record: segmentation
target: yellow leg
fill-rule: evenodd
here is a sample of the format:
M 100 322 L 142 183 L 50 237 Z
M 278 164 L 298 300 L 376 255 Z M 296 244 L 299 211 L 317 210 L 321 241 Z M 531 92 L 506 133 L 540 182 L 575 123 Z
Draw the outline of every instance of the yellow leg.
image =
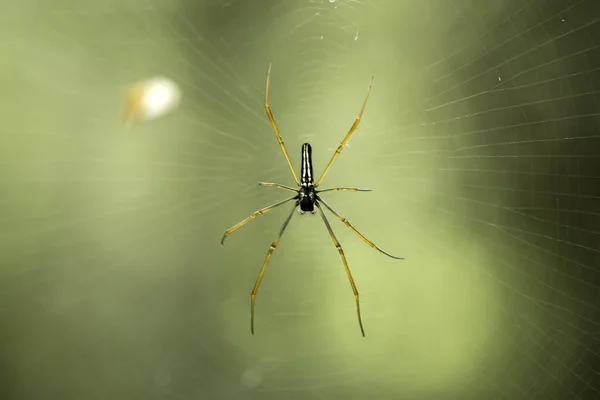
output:
M 373 77 L 372 77 L 361 109 L 355 121 L 346 135 L 336 150 L 331 159 L 327 165 L 321 176 L 315 184 L 315 187 L 318 187 L 326 175 L 328 171 L 341 152 L 342 150 L 349 140 L 354 131 L 356 130 L 361 120 L 363 114 L 366 107 L 367 102 L 371 89 L 373 81 Z
M 395 256 L 388 253 L 384 251 L 377 246 L 363 235 L 355 228 L 351 225 L 349 221 L 336 212 L 333 208 L 326 203 L 323 199 L 319 199 L 319 201 L 343 223 L 359 236 L 361 239 L 371 247 L 377 250 L 383 254 L 389 257 L 396 259 L 404 259 L 404 257 Z
M 345 256 L 344 252 L 331 227 L 324 213 L 319 204 L 320 203 L 314 203 L 319 211 L 326 226 L 329 232 L 331 238 L 335 246 L 339 253 L 345 268 L 349 281 L 355 297 L 358 320 L 361 332 L 363 337 L 365 337 L 365 334 L 362 322 L 360 310 L 359 295 L 357 288 L 354 281 Z
M 275 183 L 259 182 L 259 186 L 264 187 L 273 187 L 290 191 L 297 192 L 298 192 L 298 189 L 285 185 Z
M 251 215 L 247 218 L 225 231 L 220 244 L 224 244 L 226 237 L 240 228 L 258 216 L 264 214 L 269 211 L 275 208 L 292 200 L 296 199 L 296 196 L 284 200 L 269 206 L 256 211 Z
M 259 274 L 251 293 L 251 333 L 254 334 L 254 326 L 255 304 L 255 298 L 264 274 L 265 270 L 270 259 L 279 241 L 291 219 L 294 213 L 297 203 L 296 203 L 292 209 L 289 215 L 283 224 L 278 234 L 275 239 L 272 243 L 268 251 L 262 267 Z
M 270 76 L 271 72 L 271 65 L 269 65 L 266 82 L 265 107 L 265 109 L 271 124 L 275 132 L 275 134 L 284 156 L 285 157 L 291 172 L 297 185 L 300 186 L 300 183 L 294 170 L 292 164 L 285 146 L 276 124 L 268 103 L 269 85 Z
M 356 188 L 340 187 L 337 187 L 333 188 L 329 188 L 316 191 L 319 193 L 333 191 L 344 191 L 363 192 L 370 191 L 373 189 L 367 188 Z

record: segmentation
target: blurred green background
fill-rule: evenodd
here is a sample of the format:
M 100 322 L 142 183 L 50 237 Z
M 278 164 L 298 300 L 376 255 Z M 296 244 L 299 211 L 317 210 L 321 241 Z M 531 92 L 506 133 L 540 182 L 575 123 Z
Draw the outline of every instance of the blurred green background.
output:
M 598 357 L 600 258 L 598 92 L 600 88 L 600 14 L 597 2 L 390 0 L 199 1 L 135 0 L 116 1 L 28 0 L 0 5 L 2 112 L 0 144 L 0 399 L 418 399 L 589 399 L 600 395 Z M 359 290 L 366 338 L 360 336 L 352 293 L 339 256 L 319 216 L 295 216 L 271 260 L 257 298 L 255 336 L 250 335 L 250 293 L 268 248 L 290 208 L 284 207 L 256 219 L 219 245 L 223 231 L 262 207 L 284 198 L 288 193 L 256 186 L 259 181 L 294 184 L 264 111 L 264 86 L 268 63 L 272 63 L 270 104 L 297 172 L 302 142 L 312 143 L 315 172 L 319 174 L 356 117 L 372 74 L 375 80 L 363 121 L 322 185 L 369 187 L 372 193 L 329 193 L 326 201 L 384 250 L 407 258 L 396 261 L 375 252 L 330 214 L 332 226 L 343 246 Z M 127 130 L 120 121 L 126 87 L 158 74 L 178 82 L 184 95 L 180 109 L 166 117 Z

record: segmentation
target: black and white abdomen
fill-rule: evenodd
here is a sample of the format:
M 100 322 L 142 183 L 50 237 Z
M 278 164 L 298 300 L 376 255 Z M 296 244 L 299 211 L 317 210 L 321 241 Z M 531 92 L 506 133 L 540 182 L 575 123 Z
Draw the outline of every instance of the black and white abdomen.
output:
M 308 143 L 304 143 L 302 146 L 302 154 L 301 177 L 301 182 L 302 186 L 309 185 L 313 185 L 314 183 L 313 171 L 312 158 L 312 146 Z
M 301 212 L 314 212 L 316 197 L 316 193 L 314 187 L 314 181 L 312 159 L 312 149 L 310 143 L 303 143 L 302 148 L 301 182 L 301 187 L 299 191 L 299 204 Z

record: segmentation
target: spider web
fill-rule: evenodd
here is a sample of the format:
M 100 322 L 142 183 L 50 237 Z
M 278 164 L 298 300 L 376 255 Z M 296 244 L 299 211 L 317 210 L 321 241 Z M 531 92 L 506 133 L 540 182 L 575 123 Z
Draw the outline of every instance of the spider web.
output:
M 52 1 L 18 3 L 2 6 L 4 114 L 0 140 L 0 234 L 0 338 L 2 398 L 190 399 L 195 398 L 325 399 L 336 398 L 587 399 L 599 396 L 600 146 L 598 100 L 600 89 L 600 8 L 596 1 L 425 1 L 405 2 L 357 0 L 239 1 Z M 221 232 L 256 210 L 286 197 L 287 193 L 255 185 L 260 181 L 294 184 L 263 109 L 265 73 L 272 62 L 270 104 L 297 171 L 303 141 L 312 143 L 315 171 L 318 175 L 359 112 L 372 73 L 376 77 L 363 121 L 322 185 L 371 187 L 371 193 L 329 193 L 326 201 L 384 250 L 407 258 L 403 261 L 390 260 L 369 248 L 329 213 L 329 219 L 344 249 L 359 290 L 367 338 L 360 337 L 352 294 L 339 256 L 318 216 L 295 216 L 273 256 L 257 297 L 256 336 L 249 333 L 249 294 L 267 250 L 290 208 L 278 209 L 251 222 L 219 246 Z M 128 85 L 154 75 L 168 76 L 181 86 L 184 101 L 176 113 L 128 131 L 119 122 L 119 97 Z

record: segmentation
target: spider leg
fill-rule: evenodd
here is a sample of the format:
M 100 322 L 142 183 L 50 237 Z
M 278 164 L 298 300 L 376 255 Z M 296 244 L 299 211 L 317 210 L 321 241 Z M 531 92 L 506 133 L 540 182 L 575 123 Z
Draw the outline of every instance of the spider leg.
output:
M 292 164 L 285 146 L 276 124 L 270 108 L 268 103 L 269 85 L 271 70 L 271 63 L 269 66 L 266 81 L 265 106 L 265 110 L 272 126 L 275 132 L 276 136 L 281 149 L 291 171 L 295 181 L 298 186 L 300 186 L 300 183 L 294 170 Z
M 367 188 L 358 188 L 340 187 L 333 187 L 335 188 L 330 188 L 319 190 L 317 190 L 317 193 L 319 193 L 331 191 L 344 191 L 363 192 L 370 191 L 373 189 Z
M 336 150 L 323 172 L 321 176 L 314 185 L 318 187 L 326 175 L 328 171 L 343 149 L 349 140 L 351 136 L 357 128 L 360 122 L 366 106 L 368 100 L 372 85 L 374 76 L 372 77 L 361 109 L 355 121 L 346 135 Z
M 256 211 L 248 217 L 232 227 L 225 231 L 221 240 L 221 244 L 224 244 L 226 237 L 240 228 L 258 216 L 263 214 L 277 207 L 297 198 L 297 196 L 292 197 L 276 203 Z
M 291 219 L 294 214 L 294 209 L 298 206 L 298 202 L 296 202 L 290 213 L 282 225 L 278 234 L 272 243 L 268 251 L 262 267 L 256 281 L 251 294 L 251 333 L 254 334 L 254 326 L 255 304 L 255 298 L 268 263 L 279 241 Z
M 366 243 L 371 247 L 388 256 L 395 259 L 404 259 L 404 257 L 395 256 L 388 253 L 377 247 L 374 243 L 369 240 L 363 235 L 355 228 L 350 223 L 347 219 L 343 217 L 339 214 L 321 198 L 318 200 L 343 223 L 348 227 L 355 233 Z
M 343 263 L 351 286 L 353 291 L 356 303 L 357 312 L 358 320 L 361 331 L 363 337 L 365 337 L 365 334 L 362 322 L 360 310 L 359 295 L 357 288 L 354 281 L 345 256 L 344 252 L 331 227 L 326 217 L 324 212 L 317 201 L 315 204 L 326 226 L 332 240 L 335 246 L 339 253 Z
M 298 192 L 298 189 L 285 185 L 275 183 L 259 182 L 259 186 L 264 187 L 273 187 L 281 189 L 284 189 L 289 191 Z

